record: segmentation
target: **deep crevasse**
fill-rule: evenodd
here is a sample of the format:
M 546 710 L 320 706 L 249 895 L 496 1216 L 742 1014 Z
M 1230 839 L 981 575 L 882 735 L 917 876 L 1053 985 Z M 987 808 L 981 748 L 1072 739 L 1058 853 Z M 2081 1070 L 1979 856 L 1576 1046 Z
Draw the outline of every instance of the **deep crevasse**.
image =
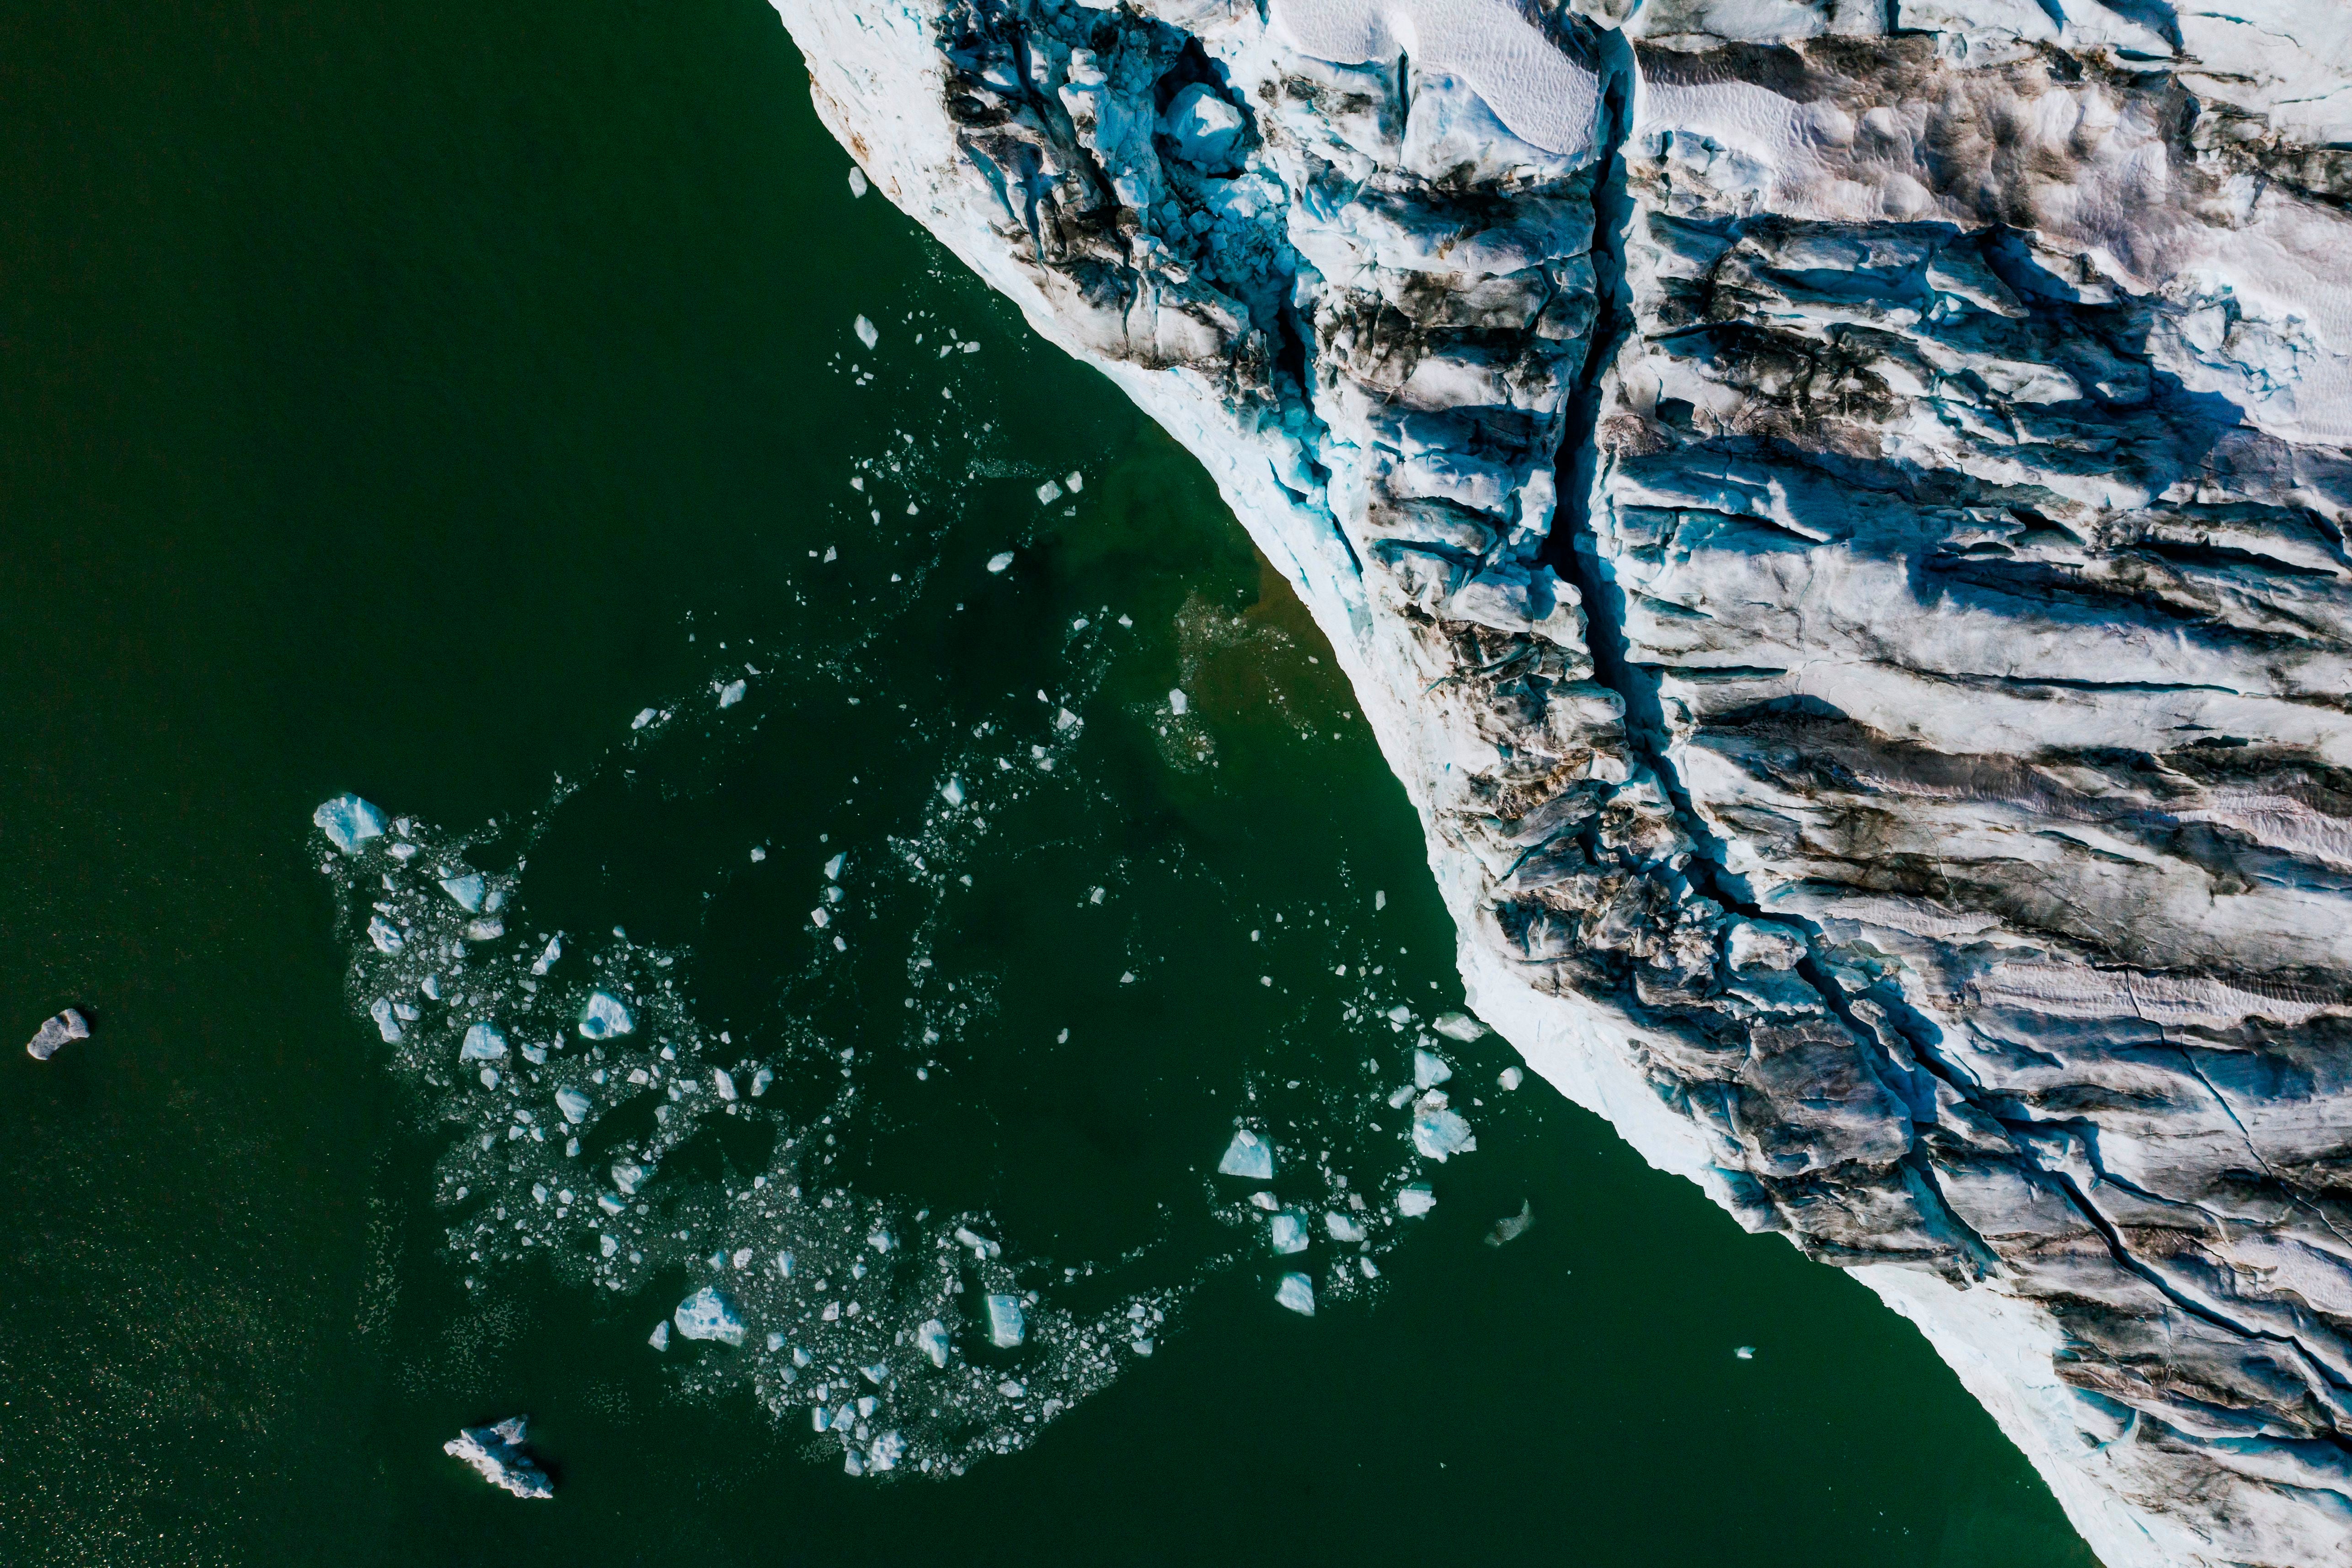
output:
M 2339 258 L 2352 232 L 2352 18 L 2319 5 L 1986 4 L 1576 5 L 1538 9 L 1336 0 L 779 0 L 826 121 L 881 189 L 1192 448 L 1317 615 L 1419 809 L 1477 1005 L 1549 1079 L 1738 1215 L 1855 1273 L 1915 1321 L 2026 1452 L 2108 1563 L 2352 1563 L 2352 1248 L 2340 1198 L 2352 1042 L 2352 716 L 2346 712 L 2352 310 Z

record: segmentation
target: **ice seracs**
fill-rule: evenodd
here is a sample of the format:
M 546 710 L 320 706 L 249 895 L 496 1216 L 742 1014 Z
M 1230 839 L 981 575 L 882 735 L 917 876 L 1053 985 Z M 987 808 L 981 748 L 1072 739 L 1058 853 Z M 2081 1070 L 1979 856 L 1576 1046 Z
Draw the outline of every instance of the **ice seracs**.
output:
M 519 1415 L 488 1426 L 461 1429 L 460 1435 L 444 1445 L 444 1452 L 461 1460 L 490 1484 L 522 1499 L 551 1499 L 554 1493 L 550 1479 L 526 1449 L 527 1418 Z

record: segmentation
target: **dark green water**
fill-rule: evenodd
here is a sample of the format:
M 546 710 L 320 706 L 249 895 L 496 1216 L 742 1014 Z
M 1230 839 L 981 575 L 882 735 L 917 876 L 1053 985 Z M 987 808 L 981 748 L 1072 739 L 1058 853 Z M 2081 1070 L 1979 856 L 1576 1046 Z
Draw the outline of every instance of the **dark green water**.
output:
M 1050 352 L 877 196 L 854 201 L 778 23 L 758 0 L 668 5 L 19 7 L 0 27 L 0 1560 L 12 1563 L 1204 1562 L 2057 1565 L 2089 1562 L 2039 1483 L 1908 1327 L 1775 1238 L 1754 1238 L 1538 1084 L 1500 1094 L 1494 1041 L 1454 1052 L 1481 1148 L 1433 1173 L 1439 1208 L 1382 1259 L 1379 1290 L 1302 1321 L 1271 1303 L 1272 1258 L 1208 1267 L 1239 1235 L 1213 1216 L 1206 1176 L 1235 1115 L 1255 1108 L 1380 1167 L 1379 1100 L 1403 1044 L 1371 1011 L 1459 1002 L 1414 824 L 1318 642 L 1190 463 L 1093 376 Z M 779 1093 L 818 1098 L 806 1036 L 858 1051 L 861 1100 L 831 1178 L 908 1203 L 986 1211 L 1031 1256 L 1125 1264 L 1124 1283 L 1184 1289 L 1174 1327 L 1031 1447 L 948 1482 L 853 1480 L 742 1394 L 685 1395 L 690 1360 L 646 1346 L 686 1278 L 616 1295 L 452 1253 L 434 1178 L 453 1138 L 345 998 L 352 949 L 307 818 L 343 788 L 449 828 L 539 832 L 511 923 L 663 945 L 701 1020 L 799 1069 Z M 493 1494 L 439 1452 L 456 1427 L 522 1411 L 562 1485 L 551 1505 Z M 807 925 L 830 852 L 873 869 L 836 954 Z M 13 1044 L 62 1005 L 89 1009 L 99 1036 L 39 1067 Z M 939 783 L 970 778 L 989 830 L 940 834 Z M 748 662 L 762 671 L 723 713 L 709 682 Z M 1538 1225 L 1501 1249 L 1482 1237 L 1526 1200 Z M 1086 489 L 1046 509 L 1034 487 L 1076 468 Z

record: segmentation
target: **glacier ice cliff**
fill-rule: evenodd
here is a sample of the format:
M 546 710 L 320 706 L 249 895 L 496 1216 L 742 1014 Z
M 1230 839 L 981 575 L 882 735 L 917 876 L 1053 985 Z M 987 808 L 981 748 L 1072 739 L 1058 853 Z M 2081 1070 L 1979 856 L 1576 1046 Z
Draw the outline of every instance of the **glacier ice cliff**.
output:
M 817 109 L 877 186 L 1191 447 L 1318 616 L 1421 816 L 1475 1005 L 1547 1078 L 1738 1216 L 1858 1276 L 1914 1321 L 2032 1460 L 2108 1565 L 2352 1563 L 2352 11 L 2323 0 L 775 0 L 809 63 Z

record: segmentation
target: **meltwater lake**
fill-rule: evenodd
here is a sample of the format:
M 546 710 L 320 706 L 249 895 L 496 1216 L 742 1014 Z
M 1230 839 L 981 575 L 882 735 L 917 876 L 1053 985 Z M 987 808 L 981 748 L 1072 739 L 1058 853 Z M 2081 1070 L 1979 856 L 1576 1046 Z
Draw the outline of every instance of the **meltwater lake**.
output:
M 803 68 L 764 3 L 24 7 L 0 35 L 0 997 L 16 1035 L 0 1068 L 0 1561 L 16 1564 L 1087 1564 L 1529 1563 L 2053 1568 L 2092 1562 L 2040 1481 L 1906 1322 L 1641 1160 L 1470 1026 L 1416 821 L 1313 626 L 1190 458 L 870 191 L 811 112 Z M 520 1414 L 555 1490 L 544 1502 L 495 1491 L 442 1450 L 457 1431 Z M 1417 1146 L 1407 1089 L 1443 1082 L 1475 1148 Z M 12 1047 L 67 1005 L 94 1030 L 43 1064 Z

